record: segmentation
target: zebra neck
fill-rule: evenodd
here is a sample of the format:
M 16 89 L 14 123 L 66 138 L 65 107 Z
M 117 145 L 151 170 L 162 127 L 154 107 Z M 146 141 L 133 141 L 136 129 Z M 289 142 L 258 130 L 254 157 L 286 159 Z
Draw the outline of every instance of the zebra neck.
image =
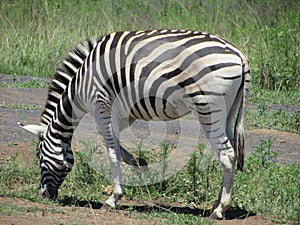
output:
M 73 150 L 72 152 L 71 144 L 74 128 L 72 128 L 68 130 L 63 130 L 61 126 L 59 123 L 55 123 L 53 120 L 52 122 L 48 127 L 48 129 L 45 135 L 44 143 L 46 147 L 45 149 L 44 147 L 44 154 L 46 155 L 50 153 L 54 154 L 54 159 L 55 157 L 56 162 L 61 162 L 57 164 L 57 168 L 63 171 L 64 170 L 70 171 L 71 170 L 74 163 Z
M 72 138 L 73 134 L 79 123 L 86 113 L 86 111 L 79 107 L 78 101 L 73 100 L 76 99 L 70 95 L 66 94 L 64 94 L 61 99 L 59 103 L 57 104 L 56 109 L 53 115 L 51 122 L 50 122 L 48 131 L 52 134 L 50 135 L 54 137 L 57 139 L 65 140 L 65 141 L 73 139 Z

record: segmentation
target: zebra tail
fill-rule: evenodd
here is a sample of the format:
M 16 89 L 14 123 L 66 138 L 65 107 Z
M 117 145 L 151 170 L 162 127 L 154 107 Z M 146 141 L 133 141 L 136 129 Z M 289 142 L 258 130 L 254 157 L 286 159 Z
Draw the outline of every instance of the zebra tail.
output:
M 243 171 L 244 161 L 244 157 L 245 137 L 243 123 L 243 107 L 241 104 L 241 106 L 238 113 L 237 120 L 235 125 L 234 134 L 234 138 L 235 148 L 237 156 L 237 168 L 241 171 Z
M 238 112 L 234 129 L 234 148 L 236 152 L 237 160 L 237 168 L 241 171 L 243 171 L 244 164 L 245 150 L 245 134 L 243 124 L 244 115 L 244 111 L 246 106 L 246 102 L 249 95 L 250 87 L 250 82 L 251 78 L 250 73 L 250 66 L 248 60 L 245 58 L 243 58 L 244 63 L 243 68 L 243 91 L 243 95 L 240 106 Z

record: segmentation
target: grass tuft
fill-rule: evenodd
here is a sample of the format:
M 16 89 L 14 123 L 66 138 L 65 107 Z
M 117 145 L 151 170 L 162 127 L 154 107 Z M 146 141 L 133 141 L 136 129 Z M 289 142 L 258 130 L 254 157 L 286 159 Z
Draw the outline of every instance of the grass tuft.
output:
M 145 213 L 136 211 L 135 205 L 126 209 L 135 212 L 142 218 L 153 218 L 157 221 L 165 223 L 183 223 L 188 220 L 190 224 L 202 223 L 204 219 L 189 213 L 183 213 L 185 209 L 200 209 L 196 215 L 207 216 L 217 197 L 221 182 L 222 171 L 217 160 L 213 160 L 213 156 L 204 154 L 205 145 L 200 145 L 191 155 L 190 159 L 184 168 L 174 176 L 156 184 L 141 186 L 125 186 L 126 194 L 124 198 L 128 200 L 140 200 L 148 202 L 161 202 L 169 207 L 161 206 L 162 210 Z M 260 145 L 255 147 L 253 153 L 245 159 L 245 172 L 236 172 L 233 206 L 235 208 L 266 215 L 271 219 L 281 223 L 297 222 L 299 214 L 300 199 L 296 197 L 299 193 L 300 181 L 300 167 L 294 164 L 283 164 L 277 161 L 278 153 L 272 150 L 273 139 L 261 140 Z M 61 188 L 58 201 L 54 203 L 45 200 L 38 196 L 39 173 L 38 164 L 21 167 L 16 163 L 18 155 L 13 156 L 9 164 L 0 166 L 0 195 L 22 198 L 35 202 L 43 202 L 47 204 L 63 204 L 66 199 L 73 199 L 71 205 L 80 202 L 94 202 L 105 201 L 110 194 L 106 190 L 110 183 L 107 179 L 93 169 L 90 164 L 90 155 L 77 151 L 75 152 L 76 163 L 72 171 L 67 177 Z M 157 153 L 157 159 L 161 160 L 169 149 L 167 145 L 162 145 L 162 153 Z M 86 143 L 84 152 L 95 151 L 95 146 L 90 143 Z M 143 156 L 152 158 L 155 156 L 145 151 Z
M 246 113 L 246 118 L 247 124 L 251 129 L 264 128 L 268 128 L 278 130 L 293 132 L 299 134 L 300 134 L 300 110 L 296 110 L 293 112 L 289 112 L 291 113 L 286 112 L 281 109 L 274 110 L 270 110 L 268 105 L 264 103 L 260 103 L 257 107 L 253 109 L 249 109 Z

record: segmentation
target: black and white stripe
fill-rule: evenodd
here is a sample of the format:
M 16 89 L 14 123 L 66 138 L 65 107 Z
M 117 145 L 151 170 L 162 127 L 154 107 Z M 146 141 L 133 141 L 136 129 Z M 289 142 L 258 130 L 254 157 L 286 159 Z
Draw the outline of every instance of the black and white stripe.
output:
M 42 175 L 41 181 L 42 187 L 50 193 L 50 189 L 57 190 L 66 175 L 65 171 L 71 168 L 74 161 L 70 145 L 73 132 L 84 115 L 89 112 L 95 117 L 96 122 L 106 141 L 109 156 L 111 161 L 113 182 L 115 186 L 114 194 L 106 203 L 113 207 L 123 192 L 119 161 L 125 150 L 119 145 L 118 132 L 131 124 L 135 119 L 152 120 L 172 120 L 180 117 L 190 112 L 196 113 L 203 128 L 213 147 L 217 150 L 220 161 L 224 169 L 223 182 L 220 193 L 219 204 L 214 211 L 214 217 L 221 218 L 231 203 L 231 193 L 233 182 L 234 165 L 237 159 L 239 169 L 243 168 L 244 147 L 243 120 L 243 114 L 250 84 L 250 68 L 246 57 L 233 45 L 218 36 L 195 31 L 179 30 L 151 30 L 147 31 L 130 31 L 113 33 L 94 41 L 89 41 L 78 46 L 63 62 L 63 68 L 57 70 L 50 88 L 44 112 L 41 117 L 41 126 L 45 128 L 41 139 L 39 151 L 41 161 Z

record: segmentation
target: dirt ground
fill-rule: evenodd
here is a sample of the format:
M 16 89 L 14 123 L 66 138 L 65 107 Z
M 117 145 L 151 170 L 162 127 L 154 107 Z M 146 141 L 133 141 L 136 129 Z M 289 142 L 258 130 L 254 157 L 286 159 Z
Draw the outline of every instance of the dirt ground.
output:
M 27 208 L 35 208 L 35 210 L 20 211 L 20 215 L 6 216 L 0 216 L 0 224 L 41 224 L 41 220 L 45 224 L 151 224 L 155 224 L 155 222 L 148 219 L 142 219 L 128 209 L 129 205 L 134 207 L 142 212 L 146 212 L 150 207 L 159 208 L 154 202 L 120 201 L 121 209 L 114 211 L 103 213 L 101 212 L 99 203 L 96 203 L 79 206 L 50 206 L 54 210 L 49 210 L 49 205 L 45 205 L 40 203 L 35 203 L 22 199 L 0 196 L 0 203 L 4 203 L 9 205 Z M 0 164 L 7 163 L 14 154 L 18 153 L 20 165 L 29 165 L 35 156 L 32 141 L 36 139 L 30 134 L 24 131 L 17 126 L 17 122 L 21 122 L 25 124 L 35 123 L 39 123 L 39 117 L 47 95 L 47 89 L 4 88 L 0 88 Z M 261 129 L 247 131 L 247 143 L 246 153 L 252 152 L 254 146 L 258 145 L 260 140 L 270 138 L 275 139 L 272 150 L 274 149 L 280 153 L 279 160 L 285 163 L 295 163 L 300 165 L 300 135 L 275 130 Z M 228 220 L 216 221 L 217 224 L 225 225 L 230 224 L 273 224 L 268 216 L 264 216 L 253 213 L 249 213 L 239 209 L 236 209 L 228 214 Z M 154 139 L 158 137 L 153 134 L 161 128 L 155 128 L 156 124 L 150 126 L 143 122 L 138 122 L 133 125 L 131 132 L 138 138 L 146 137 L 150 132 Z M 85 134 L 84 138 L 88 138 L 91 122 L 88 118 L 83 124 L 81 128 L 84 131 L 80 133 L 80 137 Z M 171 134 L 166 138 L 172 138 L 172 135 L 178 133 L 177 127 L 176 123 L 166 126 L 166 130 Z M 11 76 L 0 75 L 0 82 L 10 83 L 12 80 Z M 175 206 L 184 213 L 198 214 L 192 209 L 186 210 L 184 206 Z M 192 127 L 193 121 L 189 120 L 186 125 Z M 187 138 L 194 133 L 186 133 Z M 196 132 L 191 128 L 189 132 Z M 150 143 L 153 139 L 149 139 Z M 248 217 L 244 215 L 248 213 Z

